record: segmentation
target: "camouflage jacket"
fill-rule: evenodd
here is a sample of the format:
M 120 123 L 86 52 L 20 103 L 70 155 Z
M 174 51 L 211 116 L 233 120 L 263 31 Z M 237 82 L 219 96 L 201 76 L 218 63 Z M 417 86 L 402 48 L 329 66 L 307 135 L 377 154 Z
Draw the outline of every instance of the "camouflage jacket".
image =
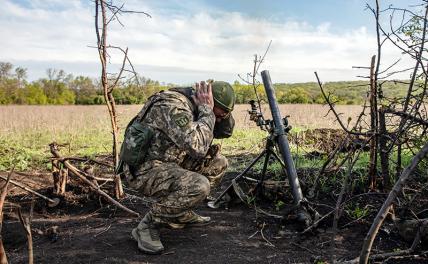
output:
M 191 88 L 187 88 L 185 94 L 184 90 L 173 89 L 155 94 L 149 100 L 145 105 L 139 114 L 140 118 L 144 112 L 145 114 L 140 122 L 153 128 L 154 132 L 145 161 L 146 163 L 151 161 L 172 162 L 179 164 L 183 161 L 186 155 L 196 159 L 205 157 L 214 137 L 219 138 L 229 137 L 233 131 L 234 122 L 233 117 L 221 121 L 223 122 L 216 123 L 213 111 L 206 105 L 196 106 L 191 98 Z
M 195 158 L 201 158 L 205 156 L 213 139 L 213 131 L 215 123 L 215 117 L 213 111 L 206 105 L 202 105 L 195 109 L 191 101 L 183 95 L 177 92 L 171 91 L 166 91 L 154 95 L 143 108 L 139 115 L 146 111 L 144 118 L 140 122 L 145 125 L 149 126 L 155 131 L 149 147 L 145 162 L 156 161 L 181 163 L 187 154 Z M 198 115 L 194 115 L 196 111 Z

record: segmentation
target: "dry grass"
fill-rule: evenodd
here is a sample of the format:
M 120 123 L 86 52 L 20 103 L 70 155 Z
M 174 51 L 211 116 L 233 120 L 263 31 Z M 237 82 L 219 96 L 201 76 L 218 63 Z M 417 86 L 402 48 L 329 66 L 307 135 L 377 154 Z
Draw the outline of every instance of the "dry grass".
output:
M 340 128 L 339 124 L 335 120 L 331 112 L 327 117 L 328 110 L 328 106 L 313 104 L 283 104 L 279 106 L 282 116 L 290 115 L 289 122 L 293 127 L 305 129 L 324 128 Z M 237 121 L 237 126 L 240 128 L 249 128 L 254 127 L 254 123 L 249 120 L 248 110 L 251 108 L 246 105 L 237 105 L 234 111 L 234 116 Z M 362 110 L 362 106 L 352 105 L 338 105 L 336 108 L 339 113 L 343 113 L 342 118 L 345 124 L 350 116 L 354 121 Z M 266 118 L 271 118 L 270 111 L 268 105 L 261 106 Z
M 110 122 L 106 106 L 0 106 L 0 170 L 8 169 L 12 164 L 18 164 L 17 169 L 28 169 L 28 167 L 39 167 L 48 161 L 49 153 L 48 144 L 53 141 L 70 144 L 67 155 L 93 155 L 111 151 L 111 145 Z M 250 107 L 246 105 L 237 105 L 234 111 L 236 122 L 236 131 L 231 139 L 222 142 L 225 154 L 247 153 L 256 148 L 265 136 L 265 132 L 259 130 L 249 118 L 247 111 Z M 320 105 L 280 105 L 281 114 L 291 116 L 289 120 L 295 131 L 310 128 L 338 128 L 338 125 L 331 116 L 325 117 L 328 109 Z M 128 122 L 140 109 L 142 105 L 119 105 L 118 110 L 118 119 L 121 133 Z M 344 121 L 350 116 L 355 117 L 362 108 L 358 106 L 338 106 L 338 110 L 344 113 Z M 264 112 L 269 113 L 268 107 L 264 107 Z
M 49 134 L 54 141 L 56 137 L 66 133 L 72 134 L 91 133 L 108 133 L 109 125 L 109 119 L 107 110 L 105 106 L 100 105 L 98 106 L 0 106 L 0 122 L 1 126 L 0 131 L 1 135 L 12 134 L 23 134 L 39 132 L 45 134 Z M 328 108 L 325 106 L 312 104 L 302 105 L 285 104 L 280 106 L 281 115 L 290 115 L 289 121 L 294 127 L 305 128 L 339 128 L 339 126 L 331 114 L 327 116 Z M 237 128 L 245 129 L 254 127 L 254 123 L 250 121 L 247 111 L 250 109 L 248 105 L 236 105 L 234 112 Z M 118 115 L 120 126 L 124 127 L 127 123 L 140 109 L 142 105 L 120 105 L 118 108 Z M 355 118 L 361 110 L 361 106 L 344 106 L 337 106 L 338 111 L 344 114 L 342 119 L 346 121 L 350 117 Z M 270 116 L 268 107 L 264 105 L 263 110 L 268 119 Z

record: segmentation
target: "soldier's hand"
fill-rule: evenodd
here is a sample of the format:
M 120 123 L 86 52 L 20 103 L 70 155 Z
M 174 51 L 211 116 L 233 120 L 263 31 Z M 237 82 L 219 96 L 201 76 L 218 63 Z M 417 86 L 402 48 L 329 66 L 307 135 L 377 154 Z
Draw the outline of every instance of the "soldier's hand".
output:
M 197 106 L 204 104 L 208 105 L 212 110 L 214 107 L 214 102 L 213 98 L 212 91 L 211 83 L 207 84 L 203 81 L 200 82 L 195 84 L 196 91 L 195 95 L 192 96 L 195 102 Z

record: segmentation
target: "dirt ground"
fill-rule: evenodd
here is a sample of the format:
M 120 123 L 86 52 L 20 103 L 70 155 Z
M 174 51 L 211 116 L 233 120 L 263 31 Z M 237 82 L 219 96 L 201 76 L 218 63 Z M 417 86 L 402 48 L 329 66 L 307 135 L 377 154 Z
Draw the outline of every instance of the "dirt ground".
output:
M 314 232 L 303 235 L 299 234 L 298 228 L 292 220 L 277 220 L 271 217 L 256 214 L 254 209 L 242 204 L 231 205 L 228 209 L 210 209 L 205 204 L 198 207 L 197 212 L 203 215 L 211 216 L 214 222 L 207 226 L 176 230 L 161 229 L 161 238 L 165 248 L 163 255 L 147 255 L 140 253 L 135 242 L 131 239 L 130 230 L 138 224 L 138 219 L 131 217 L 100 200 L 94 195 L 82 194 L 79 201 L 62 201 L 56 208 L 46 208 L 45 203 L 37 199 L 32 223 L 35 263 L 208 263 L 327 263 L 320 261 L 329 260 L 331 244 L 331 218 Z M 368 221 L 347 221 L 338 223 L 341 228 L 336 238 L 336 251 L 337 259 L 348 260 L 358 256 L 364 237 L 369 227 Z M 27 263 L 27 250 L 26 237 L 22 227 L 13 212 L 6 211 L 2 232 L 5 249 L 10 263 Z M 391 251 L 398 248 L 404 249 L 411 246 L 403 241 L 393 232 L 388 234 L 387 226 L 379 232 L 374 251 L 387 250 Z M 30 176 L 15 174 L 14 178 L 39 190 L 48 195 L 52 176 L 48 173 L 33 174 Z M 28 212 L 31 197 L 14 188 L 10 192 L 8 201 L 20 204 L 23 208 L 23 212 Z M 143 214 L 148 210 L 147 206 L 135 199 L 127 199 L 123 202 L 129 207 Z M 222 189 L 235 175 L 230 173 L 226 177 Z M 375 195 L 369 198 L 383 200 L 385 196 Z M 319 207 L 320 213 L 325 213 L 332 209 Z M 428 263 L 428 259 L 422 259 L 414 263 Z M 405 258 L 403 262 L 398 261 L 386 263 L 408 263 Z M 327 200 L 319 203 L 333 203 Z M 282 212 L 270 211 L 278 214 Z

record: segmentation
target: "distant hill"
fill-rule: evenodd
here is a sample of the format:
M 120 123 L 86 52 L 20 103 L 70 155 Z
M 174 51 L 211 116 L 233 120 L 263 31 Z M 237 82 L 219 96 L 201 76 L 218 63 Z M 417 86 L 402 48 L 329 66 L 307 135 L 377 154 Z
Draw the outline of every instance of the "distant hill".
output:
M 339 100 L 339 104 L 359 104 L 363 103 L 366 97 L 369 86 L 369 82 L 365 81 L 340 81 L 338 82 L 328 82 L 324 84 L 325 92 L 331 92 Z M 315 103 L 322 103 L 325 101 L 322 97 L 320 89 L 317 83 L 311 82 L 309 83 L 281 84 L 276 84 L 275 87 L 281 92 L 287 93 L 287 91 L 300 88 L 304 90 Z M 381 90 L 384 96 L 388 98 L 399 98 L 405 96 L 408 86 L 401 81 L 399 82 L 386 82 L 381 86 Z
M 306 83 L 294 83 L 290 84 L 284 83 L 278 83 L 274 84 L 277 99 L 279 103 L 306 103 L 310 104 L 315 103 L 323 104 L 325 102 L 318 84 L 314 82 L 308 82 Z M 369 86 L 369 82 L 365 81 L 339 81 L 337 82 L 330 82 L 324 83 L 325 92 L 332 94 L 331 98 L 339 104 L 362 104 L 367 97 L 367 93 Z M 407 86 L 404 81 L 389 81 L 381 84 L 381 93 L 388 98 L 397 98 L 404 97 L 407 90 Z M 253 87 L 235 82 L 233 85 L 237 94 L 237 103 L 246 103 L 254 97 Z M 258 92 L 263 98 L 264 94 L 263 87 L 258 87 Z

